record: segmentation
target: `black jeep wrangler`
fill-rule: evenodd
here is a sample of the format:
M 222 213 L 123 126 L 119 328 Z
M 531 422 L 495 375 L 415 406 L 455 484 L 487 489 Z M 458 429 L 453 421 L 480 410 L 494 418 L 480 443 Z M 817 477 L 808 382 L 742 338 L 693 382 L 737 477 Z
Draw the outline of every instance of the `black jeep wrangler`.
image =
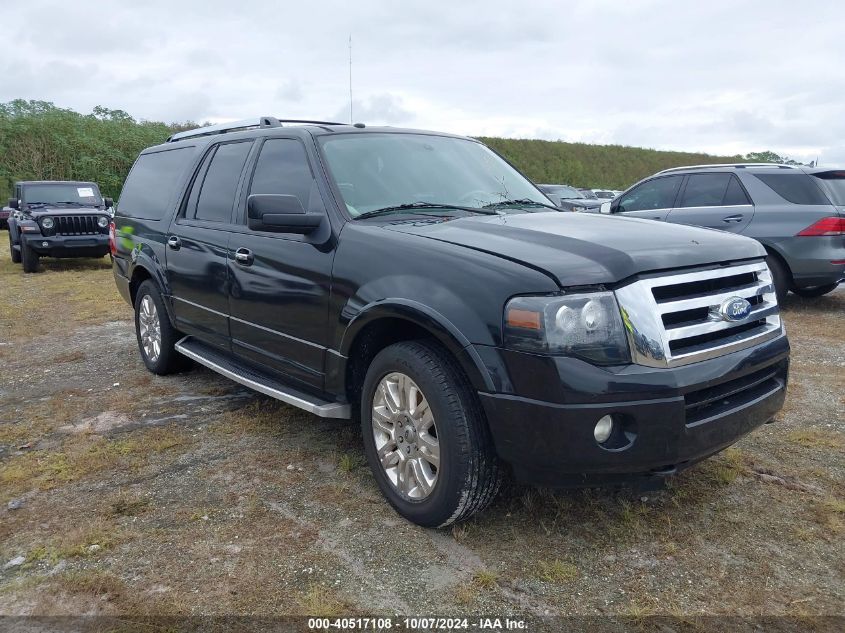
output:
M 40 257 L 45 256 L 60 258 L 75 257 L 88 257 L 99 258 L 109 254 L 109 227 L 113 203 L 111 199 L 102 197 L 97 185 L 92 182 L 62 181 L 21 181 L 15 183 L 14 194 L 9 201 L 9 207 L 13 209 L 13 214 L 8 221 L 10 254 L 13 262 L 22 263 L 25 273 L 38 271 Z
M 320 416 L 360 420 L 366 454 L 378 485 L 398 513 L 423 526 L 444 526 L 480 511 L 495 497 L 506 466 L 522 481 L 547 485 L 652 484 L 728 446 L 775 415 L 785 401 L 789 348 L 761 244 L 725 232 L 625 218 L 556 212 L 546 196 L 503 159 L 476 140 L 437 133 L 313 122 L 286 122 L 265 118 L 175 134 L 165 144 L 142 151 L 127 179 L 115 217 L 114 274 L 120 293 L 134 306 L 138 346 L 148 370 L 160 374 L 176 371 L 191 359 L 256 390 Z

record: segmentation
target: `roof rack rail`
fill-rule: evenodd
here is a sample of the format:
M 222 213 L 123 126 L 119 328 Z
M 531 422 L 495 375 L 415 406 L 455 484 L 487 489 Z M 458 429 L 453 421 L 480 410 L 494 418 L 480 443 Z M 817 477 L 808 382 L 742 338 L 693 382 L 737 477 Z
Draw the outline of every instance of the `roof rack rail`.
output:
M 690 169 L 717 168 L 727 167 L 746 168 L 766 168 L 789 169 L 794 169 L 795 166 L 783 164 L 771 163 L 725 163 L 721 164 L 705 164 L 682 166 L 665 169 L 657 173 L 665 173 L 674 171 L 678 171 Z
M 270 128 L 281 127 L 283 123 L 307 124 L 330 125 L 343 125 L 342 123 L 312 120 L 286 119 L 280 119 L 270 116 L 263 116 L 256 119 L 249 119 L 236 121 L 215 125 L 206 126 L 173 134 L 168 138 L 166 142 L 173 142 L 190 138 L 258 128 Z

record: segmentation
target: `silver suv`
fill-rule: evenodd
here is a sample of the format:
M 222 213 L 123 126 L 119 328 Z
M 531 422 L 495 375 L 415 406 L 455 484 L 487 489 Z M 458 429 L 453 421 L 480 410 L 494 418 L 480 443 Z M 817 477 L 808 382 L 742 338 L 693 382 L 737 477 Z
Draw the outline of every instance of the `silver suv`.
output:
M 845 277 L 845 170 L 797 167 L 788 165 L 741 163 L 737 164 L 691 166 L 664 170 L 630 187 L 613 201 L 602 205 L 602 212 L 699 226 L 742 234 L 759 240 L 768 251 L 768 263 L 773 275 L 779 301 L 783 301 L 789 290 L 803 297 L 816 297 L 832 292 Z

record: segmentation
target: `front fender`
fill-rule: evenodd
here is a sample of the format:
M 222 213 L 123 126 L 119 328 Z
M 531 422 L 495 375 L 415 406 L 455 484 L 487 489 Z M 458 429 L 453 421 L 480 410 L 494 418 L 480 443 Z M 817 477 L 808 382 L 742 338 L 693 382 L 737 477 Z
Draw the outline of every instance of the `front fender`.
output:
M 349 356 L 352 346 L 358 335 L 366 326 L 381 319 L 390 318 L 398 318 L 412 323 L 427 331 L 443 345 L 458 361 L 476 390 L 495 391 L 493 381 L 481 358 L 469 339 L 446 317 L 429 306 L 411 299 L 395 298 L 375 301 L 362 307 L 348 323 L 339 346 L 339 352 L 345 357 Z

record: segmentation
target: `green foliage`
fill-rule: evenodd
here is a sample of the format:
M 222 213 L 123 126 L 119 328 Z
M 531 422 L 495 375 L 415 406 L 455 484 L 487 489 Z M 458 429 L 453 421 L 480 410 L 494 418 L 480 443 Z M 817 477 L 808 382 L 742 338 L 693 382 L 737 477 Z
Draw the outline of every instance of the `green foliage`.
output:
M 595 145 L 554 141 L 519 139 L 489 138 L 482 137 L 481 140 L 501 154 L 537 183 L 567 184 L 578 187 L 624 189 L 639 180 L 667 168 L 687 165 L 745 161 L 741 156 L 715 156 L 698 153 L 663 151 L 615 145 Z
M 5 200 L 10 194 L 14 181 L 33 179 L 56 180 L 90 180 L 98 183 L 104 196 L 118 198 L 125 178 L 139 152 L 144 148 L 161 143 L 174 132 L 197 127 L 193 122 L 164 124 L 160 122 L 138 121 L 124 111 L 98 106 L 89 114 L 83 114 L 43 101 L 14 100 L 0 105 L 0 200 Z M 481 138 L 485 142 L 503 155 L 537 183 L 565 183 L 580 187 L 600 187 L 623 189 L 640 179 L 666 168 L 691 164 L 747 161 L 766 161 L 796 163 L 771 152 L 759 152 L 741 156 L 725 157 L 694 153 L 660 151 L 616 145 L 596 145 L 525 139 Z
M 16 100 L 0 105 L 0 201 L 9 197 L 15 180 L 90 180 L 98 183 L 104 196 L 118 197 L 124 180 L 136 157 L 143 148 L 160 143 L 176 130 L 194 124 L 170 125 L 158 122 L 137 121 L 126 112 L 97 106 L 91 114 L 84 115 L 68 109 L 59 108 L 50 102 Z

